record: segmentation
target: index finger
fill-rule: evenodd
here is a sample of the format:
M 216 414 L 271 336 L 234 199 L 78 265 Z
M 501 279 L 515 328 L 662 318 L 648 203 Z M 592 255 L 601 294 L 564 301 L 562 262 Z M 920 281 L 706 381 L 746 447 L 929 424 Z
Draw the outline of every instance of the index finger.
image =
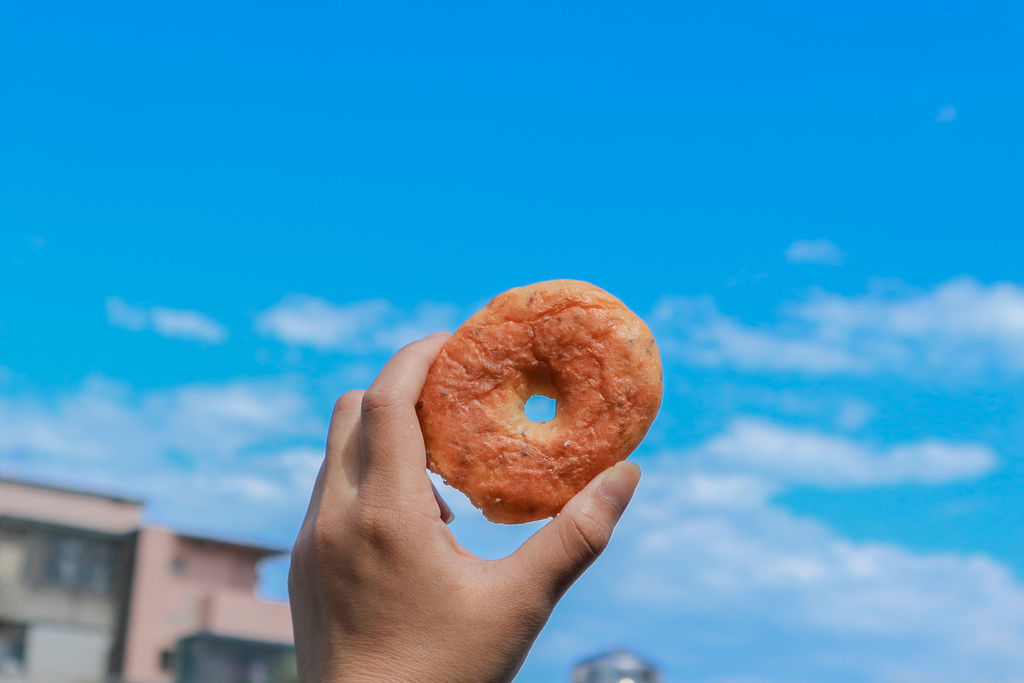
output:
M 379 491 L 413 491 L 418 488 L 427 489 L 429 481 L 426 475 L 426 454 L 415 406 L 420 394 L 428 371 L 443 344 L 451 336 L 446 332 L 439 332 L 403 347 L 389 360 L 364 395 L 362 403 L 363 475 L 360 485 L 368 485 Z

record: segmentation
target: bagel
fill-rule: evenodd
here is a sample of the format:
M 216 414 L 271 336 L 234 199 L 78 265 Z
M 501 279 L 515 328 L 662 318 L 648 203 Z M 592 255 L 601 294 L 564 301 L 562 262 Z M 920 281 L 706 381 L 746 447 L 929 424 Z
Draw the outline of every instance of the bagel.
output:
M 662 392 L 661 362 L 655 340 L 646 324 L 615 297 L 590 283 L 571 280 L 552 280 L 509 290 L 496 297 L 459 327 L 443 346 L 428 372 L 417 408 L 430 470 L 464 493 L 493 523 L 523 523 L 557 515 L 565 503 L 598 474 L 628 456 L 643 440 L 660 407 Z M 539 424 L 525 416 L 525 401 L 536 394 L 556 399 L 555 417 Z

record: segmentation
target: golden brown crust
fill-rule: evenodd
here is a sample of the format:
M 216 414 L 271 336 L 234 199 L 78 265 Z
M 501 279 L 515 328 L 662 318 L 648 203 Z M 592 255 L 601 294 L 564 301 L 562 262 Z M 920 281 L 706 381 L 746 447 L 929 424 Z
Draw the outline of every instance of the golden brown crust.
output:
M 520 523 L 557 515 L 565 503 L 601 471 L 628 457 L 643 439 L 660 407 L 662 392 L 661 363 L 656 344 L 648 327 L 618 299 L 592 284 L 570 280 L 554 280 L 512 289 L 499 295 L 464 323 L 444 345 L 429 372 L 417 407 L 428 454 L 428 467 L 461 491 L 493 522 Z M 555 416 L 549 422 L 534 423 L 524 415 L 525 402 L 537 393 L 557 400 Z

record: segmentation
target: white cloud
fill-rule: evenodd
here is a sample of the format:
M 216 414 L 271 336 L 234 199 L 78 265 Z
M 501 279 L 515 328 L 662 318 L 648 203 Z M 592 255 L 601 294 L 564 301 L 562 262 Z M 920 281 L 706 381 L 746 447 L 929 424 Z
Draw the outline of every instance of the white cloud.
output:
M 663 664 L 668 675 L 701 683 L 722 680 L 907 682 L 960 683 L 967 681 L 1014 683 L 1024 666 L 1024 590 L 1005 567 L 983 556 L 948 553 L 915 553 L 890 544 L 851 541 L 815 521 L 793 515 L 772 502 L 772 496 L 794 484 L 855 485 L 917 481 L 926 484 L 979 474 L 991 467 L 993 456 L 984 446 L 923 442 L 876 450 L 844 439 L 739 419 L 686 455 L 667 454 L 646 463 L 640 488 L 607 553 L 567 598 L 573 620 L 554 619 L 551 633 L 542 634 L 537 651 L 553 660 L 585 654 L 644 632 L 643 650 Z M 575 652 L 552 646 L 563 632 L 575 636 Z
M 745 417 L 733 419 L 724 432 L 701 444 L 693 453 L 710 467 L 724 467 L 779 483 L 797 483 L 833 487 L 912 483 L 941 483 L 978 477 L 992 470 L 997 459 L 990 449 L 982 445 L 928 440 L 881 448 L 873 447 L 845 438 L 810 430 L 794 429 L 767 420 Z
M 336 304 L 323 299 L 301 294 L 293 294 L 259 315 L 256 321 L 257 332 L 293 346 L 306 346 L 322 351 L 341 351 L 353 353 L 391 352 L 410 342 L 439 330 L 452 329 L 457 319 L 457 309 L 452 305 L 428 302 L 420 304 L 411 312 L 403 311 L 386 300 L 376 299 L 344 304 Z
M 942 340 L 993 342 L 1004 345 L 1017 344 L 1024 340 L 1024 289 L 1013 283 L 1001 283 L 985 286 L 973 279 L 965 277 L 947 282 L 931 290 L 907 293 L 895 297 L 871 294 L 849 298 L 818 291 L 809 301 L 793 306 L 792 314 L 813 324 L 824 338 L 846 340 L 858 335 L 886 336 L 901 339 L 936 338 Z
M 228 337 L 228 330 L 217 321 L 200 312 L 155 306 L 147 307 L 132 305 L 116 297 L 109 297 L 106 302 L 108 322 L 113 326 L 133 331 L 142 331 L 148 329 L 166 337 L 195 340 L 211 344 L 222 344 Z
M 311 490 L 324 458 L 324 448 L 294 447 L 275 454 L 276 461 L 288 474 L 288 478 L 298 486 Z
M 148 326 L 149 316 L 144 308 L 131 305 L 116 297 L 109 297 L 106 302 L 106 307 L 108 322 L 113 326 L 133 331 L 142 331 Z
M 288 380 L 243 380 L 219 384 L 193 384 L 166 390 L 135 392 L 126 385 L 102 378 L 92 378 L 76 391 L 45 402 L 26 397 L 0 399 L 0 422 L 6 426 L 0 433 L 0 449 L 25 449 L 44 455 L 76 460 L 106 461 L 154 459 L 164 450 L 178 450 L 203 458 L 226 457 L 265 441 L 317 434 L 320 421 L 313 416 L 311 404 L 305 393 Z
M 151 320 L 153 329 L 159 334 L 169 337 L 198 340 L 215 344 L 221 343 L 227 339 L 227 330 L 220 324 L 206 315 L 193 311 L 171 309 L 160 307 L 154 307 L 151 311 Z
M 835 244 L 825 238 L 815 240 L 796 240 L 789 245 L 785 253 L 786 262 L 798 264 L 835 265 L 843 263 L 844 255 Z
M 795 388 L 773 388 L 761 382 L 756 383 L 724 380 L 717 382 L 717 393 L 721 398 L 717 413 L 745 413 L 749 412 L 799 418 L 832 425 L 842 431 L 850 432 L 860 430 L 875 418 L 877 411 L 872 403 L 833 389 L 817 387 L 811 392 L 805 387 Z
M 326 410 L 318 412 L 303 386 L 291 379 L 241 380 L 218 384 L 193 384 L 165 390 L 138 392 L 121 383 L 94 377 L 75 390 L 48 401 L 29 395 L 0 397 L 0 463 L 7 474 L 93 487 L 144 496 L 150 503 L 150 513 L 161 521 L 217 533 L 263 534 L 270 528 L 280 533 L 303 509 L 315 471 L 297 455 L 317 451 L 326 431 Z
M 218 478 L 216 482 L 216 490 L 236 492 L 247 498 L 257 502 L 272 501 L 286 495 L 279 483 L 275 481 L 251 475 L 226 475 Z
M 935 122 L 940 123 L 949 123 L 954 121 L 957 116 L 957 108 L 953 105 L 944 105 L 938 110 L 934 117 Z
M 705 683 L 728 680 L 754 680 L 776 683 L 849 682 L 1016 683 L 1024 666 L 1024 589 L 1002 565 L 984 556 L 952 553 L 916 553 L 891 544 L 853 541 L 812 520 L 798 517 L 771 502 L 771 496 L 795 481 L 766 480 L 758 467 L 738 459 L 730 472 L 714 471 L 693 454 L 666 455 L 645 463 L 642 483 L 607 552 L 568 594 L 538 641 L 521 674 L 525 681 L 606 647 L 628 642 L 662 665 L 668 678 Z M 458 511 L 454 529 L 458 538 L 485 557 L 501 557 L 536 527 L 493 527 L 449 488 L 443 494 Z M 887 464 L 878 476 L 890 477 Z
M 985 285 L 967 277 L 952 280 L 925 291 L 901 287 L 850 297 L 818 291 L 803 300 L 783 305 L 779 323 L 763 327 L 750 326 L 724 315 L 709 297 L 679 297 L 660 300 L 651 317 L 664 351 L 694 363 L 713 366 L 730 366 L 745 370 L 792 371 L 810 374 L 899 372 L 913 374 L 939 370 L 945 378 L 997 371 L 1024 372 L 1024 288 L 1007 282 Z
M 696 467 L 687 468 L 683 467 L 670 479 L 648 478 L 644 487 L 660 488 L 667 484 L 673 487 L 672 497 L 693 508 L 738 510 L 762 506 L 769 498 L 780 490 L 780 486 L 761 476 L 754 476 L 744 473 L 731 473 L 713 472 Z
M 337 306 L 325 300 L 304 295 L 291 295 L 259 316 L 256 325 L 257 331 L 291 345 L 308 346 L 322 350 L 329 350 L 362 343 L 360 336 L 382 323 L 384 318 L 392 309 L 386 300 L 372 300 L 354 303 L 347 306 Z
M 774 502 L 776 495 L 795 485 L 844 486 L 930 484 L 979 476 L 993 467 L 995 456 L 986 446 L 926 440 L 886 447 L 741 417 L 691 450 L 639 460 L 645 472 L 636 496 L 615 534 L 608 551 L 567 595 L 523 668 L 523 680 L 543 679 L 542 673 L 607 647 L 628 643 L 664 666 L 667 678 L 705 683 L 746 680 L 779 683 L 847 682 L 1016 683 L 1024 666 L 1024 589 L 1005 567 L 984 556 L 953 553 L 917 553 L 892 544 L 849 540 L 819 522 L 792 514 Z M 537 527 L 496 527 L 487 523 L 456 491 L 438 485 L 456 512 L 455 535 L 484 557 L 502 557 Z
M 614 560 L 597 565 L 599 580 L 591 583 L 591 599 L 603 594 L 602 611 L 613 614 L 634 614 L 646 633 L 666 633 L 665 637 L 644 643 L 676 673 L 687 673 L 687 680 L 704 681 L 718 675 L 761 676 L 765 681 L 927 681 L 957 683 L 974 680 L 1014 682 L 1024 666 L 1024 591 L 1005 568 L 988 558 L 950 553 L 919 554 L 889 544 L 852 542 L 815 522 L 795 516 L 767 502 L 755 502 L 729 509 L 700 507 L 680 493 L 688 474 L 667 462 L 647 469 L 640 494 L 617 533 Z M 774 650 L 802 654 L 778 659 Z
M 695 364 L 713 366 L 733 366 L 746 370 L 798 371 L 812 374 L 845 373 L 863 373 L 871 370 L 871 364 L 839 345 L 818 339 L 801 330 L 762 329 L 748 326 L 724 315 L 709 296 L 665 298 L 656 305 L 651 317 L 660 346 L 665 353 L 681 357 Z
M 1024 666 L 1024 591 L 1001 565 L 980 556 L 915 553 L 892 545 L 849 541 L 820 523 L 792 515 L 772 502 L 774 495 L 793 485 L 840 486 L 937 482 L 976 476 L 991 468 L 994 455 L 982 446 L 925 440 L 896 446 L 880 446 L 740 417 L 687 452 L 646 463 L 642 486 L 607 554 L 566 598 L 524 669 L 526 681 L 535 662 L 551 667 L 642 633 L 642 646 L 675 677 L 706 683 L 717 680 L 931 682 L 954 683 L 975 678 L 991 683 L 1009 683 Z M 13 454 L 24 453 L 22 475 L 145 495 L 151 518 L 196 531 L 288 541 L 294 535 L 320 462 L 328 406 L 313 406 L 308 387 L 293 379 L 245 380 L 140 392 L 98 377 L 51 401 L 29 395 L 0 397 L 0 465 Z M 500 557 L 538 526 L 497 527 L 486 522 L 450 488 L 445 494 L 457 512 L 455 534 L 482 555 Z

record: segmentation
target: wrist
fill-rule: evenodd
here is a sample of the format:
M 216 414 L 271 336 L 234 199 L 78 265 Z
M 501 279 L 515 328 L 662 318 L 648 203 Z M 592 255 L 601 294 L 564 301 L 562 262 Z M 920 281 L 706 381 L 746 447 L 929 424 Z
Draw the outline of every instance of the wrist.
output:
M 301 683 L 377 683 L 388 682 L 403 683 L 407 682 L 446 683 L 452 679 L 444 676 L 439 676 L 427 671 L 416 660 L 399 655 L 381 656 L 365 651 L 360 652 L 336 652 L 331 658 L 330 662 L 317 667 L 306 676 L 300 676 Z

